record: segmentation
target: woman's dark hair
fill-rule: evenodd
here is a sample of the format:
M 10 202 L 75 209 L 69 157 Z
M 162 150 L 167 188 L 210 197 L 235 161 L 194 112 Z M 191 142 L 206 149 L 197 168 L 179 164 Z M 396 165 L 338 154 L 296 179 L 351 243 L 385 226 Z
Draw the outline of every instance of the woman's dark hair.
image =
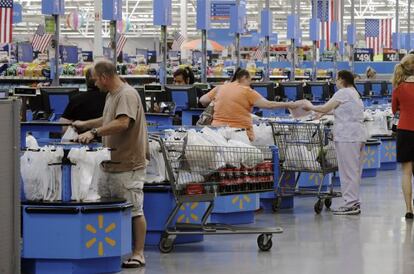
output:
M 175 71 L 173 75 L 174 77 L 174 78 L 181 75 L 186 83 L 190 84 L 194 84 L 195 80 L 195 78 L 194 74 L 191 69 L 192 68 L 186 67 L 184 68 L 180 68 Z
M 355 79 L 353 73 L 347 70 L 342 70 L 338 72 L 337 77 L 342 80 L 344 81 L 346 87 L 351 86 L 353 86 L 356 90 Z
M 250 77 L 250 73 L 246 70 L 239 67 L 235 72 L 231 80 L 231 82 L 234 82 L 241 79 L 245 77 L 248 78 Z

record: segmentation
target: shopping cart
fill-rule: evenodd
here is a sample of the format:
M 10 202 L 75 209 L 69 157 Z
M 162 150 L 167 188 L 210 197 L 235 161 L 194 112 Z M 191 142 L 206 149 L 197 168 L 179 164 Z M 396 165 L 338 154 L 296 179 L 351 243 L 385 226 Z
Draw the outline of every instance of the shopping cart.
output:
M 168 141 L 151 135 L 151 139 L 159 141 L 166 166 L 167 176 L 172 188 L 176 203 L 166 222 L 165 229 L 159 244 L 160 251 L 167 254 L 173 250 L 175 238 L 179 235 L 195 235 L 199 234 L 208 235 L 249 234 L 259 234 L 257 241 L 259 249 L 266 252 L 272 248 L 272 234 L 282 233 L 283 229 L 278 227 L 270 228 L 263 228 L 243 227 L 220 224 L 208 223 L 209 218 L 213 211 L 215 198 L 219 196 L 252 193 L 268 192 L 273 190 L 274 174 L 274 167 L 273 160 L 276 150 L 269 148 L 255 148 L 196 145 L 188 145 L 185 137 L 183 141 Z M 175 220 L 181 206 L 185 203 L 206 202 L 208 206 L 199 224 L 176 223 Z
M 295 195 L 316 195 L 318 199 L 314 206 L 314 210 L 318 214 L 322 211 L 324 203 L 329 210 L 333 198 L 342 196 L 340 192 L 334 192 L 332 181 L 329 185 L 327 191 L 322 191 L 325 176 L 338 170 L 338 166 L 331 130 L 328 124 L 309 122 L 270 122 L 272 128 L 275 144 L 279 150 L 280 169 L 281 173 L 276 190 L 276 200 L 273 206 L 274 210 L 278 209 L 281 203 L 282 197 L 286 192 L 295 193 Z M 320 180 L 317 190 L 305 190 L 298 188 L 298 182 L 302 172 L 323 174 L 323 178 Z M 281 182 L 287 172 L 298 172 L 294 186 L 282 186 Z

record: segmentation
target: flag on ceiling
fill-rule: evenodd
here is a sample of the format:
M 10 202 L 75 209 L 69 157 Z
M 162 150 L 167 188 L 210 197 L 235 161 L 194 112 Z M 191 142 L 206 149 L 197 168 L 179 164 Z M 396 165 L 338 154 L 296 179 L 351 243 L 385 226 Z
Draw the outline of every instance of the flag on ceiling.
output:
M 11 43 L 12 41 L 12 29 L 13 7 L 13 0 L 0 0 L 0 43 Z
M 175 51 L 180 51 L 182 45 L 186 39 L 185 38 L 180 32 L 176 31 L 175 31 L 173 35 L 173 39 L 172 50 Z
M 334 19 L 334 0 L 318 0 L 317 3 L 317 18 L 321 21 L 320 26 L 319 35 L 320 33 L 320 40 L 324 40 L 329 42 L 324 44 L 328 49 L 331 37 L 331 26 L 332 22 Z M 340 5 L 338 2 L 338 7 L 340 7 Z M 322 37 L 323 32 L 324 33 L 324 37 Z M 320 45 L 320 43 L 318 43 L 318 48 Z M 340 8 L 337 9 L 340 10 Z M 313 0 L 312 3 L 313 5 Z
M 374 54 L 378 54 L 382 48 L 391 48 L 392 30 L 392 21 L 391 17 L 386 19 L 365 19 L 365 32 L 366 44 L 368 48 L 372 48 L 374 50 Z
M 52 40 L 53 36 L 52 34 L 45 33 L 45 29 L 43 25 L 40 24 L 37 28 L 32 40 L 32 46 L 34 51 L 44 52 L 48 47 L 51 40 Z
M 120 54 L 122 52 L 127 40 L 126 36 L 123 34 L 121 34 L 118 39 L 117 43 L 116 56 L 118 57 Z
M 266 55 L 266 51 L 265 44 L 262 42 L 256 50 L 252 55 L 252 59 L 258 60 L 262 60 L 265 56 Z

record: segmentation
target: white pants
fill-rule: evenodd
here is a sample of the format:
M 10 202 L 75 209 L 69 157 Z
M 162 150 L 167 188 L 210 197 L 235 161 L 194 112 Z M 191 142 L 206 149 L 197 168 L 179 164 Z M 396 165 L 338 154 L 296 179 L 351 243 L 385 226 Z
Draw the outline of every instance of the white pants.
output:
M 363 164 L 364 147 L 364 143 L 358 142 L 335 142 L 335 150 L 336 150 L 341 188 L 342 195 L 345 201 L 345 206 L 352 206 L 356 204 L 360 204 L 360 188 Z

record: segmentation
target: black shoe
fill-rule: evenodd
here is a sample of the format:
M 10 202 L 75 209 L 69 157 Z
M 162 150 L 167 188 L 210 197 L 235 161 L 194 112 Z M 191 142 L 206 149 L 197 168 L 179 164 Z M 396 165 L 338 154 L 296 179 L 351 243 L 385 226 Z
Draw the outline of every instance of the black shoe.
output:
M 405 216 L 406 219 L 413 219 L 414 218 L 414 214 L 410 212 L 407 212 Z

